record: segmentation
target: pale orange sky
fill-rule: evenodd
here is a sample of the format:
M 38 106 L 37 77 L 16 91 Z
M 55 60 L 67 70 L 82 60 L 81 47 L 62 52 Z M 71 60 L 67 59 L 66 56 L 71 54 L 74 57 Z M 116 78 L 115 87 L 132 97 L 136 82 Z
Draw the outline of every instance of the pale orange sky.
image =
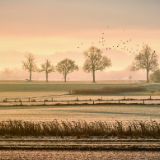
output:
M 69 51 L 82 53 L 85 50 L 89 48 L 92 44 L 102 49 L 109 47 L 113 48 L 119 44 L 123 47 L 125 46 L 129 50 L 124 50 L 120 47 L 115 50 L 123 51 L 128 54 L 138 53 L 142 47 L 143 43 L 148 45 L 160 55 L 160 25 L 159 16 L 160 0 L 140 0 L 142 1 L 134 0 L 115 0 L 111 1 L 109 0 L 80 0 L 82 1 L 74 0 L 52 0 L 22 0 L 0 0 L 0 52 L 7 51 L 30 52 L 36 55 L 51 55 L 57 52 L 65 52 Z M 98 41 L 102 41 L 102 36 L 105 38 L 104 46 Z M 125 42 L 131 38 L 132 41 L 128 43 Z M 123 56 L 121 60 L 125 63 L 125 59 Z M 113 69 L 117 69 L 117 67 L 112 66 Z M 125 45 L 121 42 L 127 43 Z

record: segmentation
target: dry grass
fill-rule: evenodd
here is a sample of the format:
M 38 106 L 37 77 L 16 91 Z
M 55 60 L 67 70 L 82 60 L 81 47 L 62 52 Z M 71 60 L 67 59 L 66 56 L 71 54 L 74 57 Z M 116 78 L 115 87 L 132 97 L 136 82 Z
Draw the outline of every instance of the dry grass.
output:
M 137 121 L 129 122 L 128 124 L 121 122 L 117 121 L 114 123 L 110 123 L 99 121 L 91 122 L 87 123 L 86 121 L 71 121 L 73 122 L 63 121 L 59 122 L 56 120 L 49 122 L 33 122 L 17 120 L 11 120 L 9 121 L 1 121 L 0 124 L 0 135 L 3 136 L 7 137 L 14 136 L 61 136 L 63 139 L 63 136 L 75 136 L 78 138 L 88 138 L 91 136 L 101 136 L 105 138 L 108 138 L 108 136 L 116 137 L 121 138 L 127 138 L 128 136 L 131 138 L 160 138 L 160 124 L 155 121 Z
M 142 92 L 147 90 L 143 87 L 135 87 L 123 86 L 119 86 L 115 87 L 107 86 L 109 87 L 105 87 L 100 89 L 88 89 L 74 90 L 68 93 L 73 94 L 116 94 L 128 92 Z

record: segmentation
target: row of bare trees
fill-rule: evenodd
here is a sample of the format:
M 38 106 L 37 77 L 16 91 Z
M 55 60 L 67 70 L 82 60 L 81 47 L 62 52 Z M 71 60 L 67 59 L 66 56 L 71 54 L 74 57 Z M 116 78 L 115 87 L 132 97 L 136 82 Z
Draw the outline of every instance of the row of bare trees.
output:
M 27 54 L 29 55 L 26 55 L 27 60 L 26 61 L 22 61 L 23 65 L 23 69 L 29 71 L 30 75 L 29 81 L 30 80 L 31 82 L 32 76 L 32 72 L 45 72 L 46 76 L 46 80 L 48 83 L 48 74 L 52 72 L 55 72 L 55 70 L 61 74 L 62 74 L 65 82 L 66 82 L 67 76 L 70 73 L 74 71 L 78 70 L 78 65 L 75 64 L 75 61 L 68 59 L 67 58 L 61 61 L 54 67 L 48 59 L 46 60 L 44 64 L 41 64 L 41 68 L 39 69 L 37 68 L 35 58 L 32 54 Z M 85 60 L 85 62 L 83 68 L 87 73 L 92 72 L 93 78 L 93 82 L 95 82 L 95 72 L 98 70 L 102 71 L 103 70 L 107 67 L 110 67 L 111 65 L 111 60 L 106 57 L 107 56 L 102 56 L 102 51 L 99 49 L 93 46 L 84 52 Z
M 32 72 L 45 72 L 46 76 L 46 80 L 48 83 L 48 74 L 56 71 L 63 75 L 64 80 L 66 83 L 67 75 L 70 73 L 74 71 L 78 70 L 78 65 L 75 64 L 75 61 L 68 59 L 67 58 L 61 61 L 54 67 L 48 59 L 46 60 L 44 64 L 41 64 L 41 68 L 39 69 L 37 68 L 35 58 L 32 54 L 27 54 L 29 55 L 26 55 L 27 60 L 25 61 L 26 62 L 22 61 L 23 65 L 23 69 L 27 70 L 30 74 L 30 80 L 29 78 L 30 82 L 32 78 Z M 91 46 L 88 50 L 84 51 L 85 62 L 84 63 L 83 70 L 88 73 L 90 73 L 91 71 L 93 78 L 93 82 L 95 82 L 95 72 L 99 70 L 100 71 L 101 71 L 111 66 L 111 60 L 105 56 L 102 56 L 102 51 L 94 46 Z M 144 45 L 141 51 L 141 52 L 136 55 L 133 64 L 132 62 L 132 66 L 131 70 L 134 71 L 142 69 L 147 71 L 147 83 L 149 83 L 149 71 L 155 71 L 158 67 L 158 56 L 155 51 L 151 51 L 153 50 L 147 45 Z
M 48 74 L 52 72 L 55 72 L 55 68 L 48 59 L 46 59 L 44 64 L 41 64 L 41 68 L 37 68 L 36 61 L 35 63 L 35 58 L 32 54 L 28 53 L 30 54 L 26 55 L 27 60 L 25 61 L 26 62 L 22 61 L 23 65 L 22 68 L 28 71 L 29 71 L 30 75 L 29 81 L 33 80 L 32 79 L 32 72 L 45 72 L 46 78 L 46 82 L 48 82 Z M 63 60 L 57 64 L 56 69 L 59 73 L 62 73 L 65 81 L 66 83 L 66 78 L 68 73 L 75 71 L 73 70 L 78 70 L 78 66 L 74 64 L 76 63 L 75 62 L 71 60 L 66 58 L 66 59 Z

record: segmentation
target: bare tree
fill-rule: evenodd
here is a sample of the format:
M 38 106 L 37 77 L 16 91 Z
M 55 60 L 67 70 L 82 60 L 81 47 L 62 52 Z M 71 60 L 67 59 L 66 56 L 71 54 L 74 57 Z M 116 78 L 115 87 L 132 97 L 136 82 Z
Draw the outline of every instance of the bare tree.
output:
M 88 50 L 84 51 L 84 55 L 86 60 L 85 61 L 83 68 L 84 71 L 88 73 L 91 72 L 92 72 L 93 78 L 93 82 L 95 82 L 95 71 L 99 70 L 101 71 L 105 69 L 106 67 L 110 67 L 111 65 L 111 60 L 105 56 L 102 56 L 102 51 L 99 49 L 93 46 L 91 46 Z
M 36 62 L 35 61 L 35 57 L 30 53 L 29 53 L 25 56 L 27 59 L 27 61 L 23 62 L 25 61 L 22 61 L 22 65 L 23 63 L 22 68 L 29 71 L 30 75 L 29 81 L 30 80 L 31 81 L 32 76 L 32 72 L 36 72 L 37 70 Z
M 48 74 L 55 71 L 54 66 L 50 64 L 52 63 L 47 59 L 45 63 L 43 64 L 41 64 L 41 69 L 38 69 L 38 72 L 45 72 L 46 76 L 46 82 L 48 82 Z
M 64 79 L 65 83 L 66 81 L 67 74 L 72 72 L 76 70 L 78 70 L 78 65 L 75 64 L 75 61 L 71 60 L 66 58 L 67 59 L 65 59 L 61 61 L 57 64 L 56 69 L 59 73 L 63 74 Z
M 146 70 L 147 74 L 147 83 L 149 83 L 149 71 L 155 71 L 157 69 L 158 65 L 158 56 L 155 51 L 151 51 L 153 50 L 147 45 L 144 45 L 143 48 L 140 53 L 135 56 L 135 59 L 133 63 L 132 64 L 131 70 L 134 71 L 139 70 L 141 69 Z

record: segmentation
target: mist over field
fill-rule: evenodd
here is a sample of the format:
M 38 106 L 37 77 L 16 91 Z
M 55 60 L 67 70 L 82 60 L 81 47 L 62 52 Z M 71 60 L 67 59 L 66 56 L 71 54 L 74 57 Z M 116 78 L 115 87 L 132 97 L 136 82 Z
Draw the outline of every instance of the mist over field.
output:
M 146 75 L 145 71 L 135 71 L 137 72 L 130 71 L 132 61 L 133 61 L 135 55 L 134 54 L 128 55 L 127 53 L 120 51 L 116 51 L 112 50 L 107 52 L 104 48 L 102 51 L 104 56 L 105 55 L 110 58 L 112 63 L 112 67 L 105 69 L 107 70 L 101 71 L 97 71 L 96 74 L 96 80 L 128 80 L 130 75 L 131 77 L 132 75 L 132 80 L 144 80 L 146 79 Z M 6 51 L 4 52 L 0 52 L 0 62 L 1 66 L 0 71 L 0 80 L 24 80 L 29 78 L 29 72 L 26 71 L 22 69 L 22 61 L 26 60 L 25 56 L 27 52 L 23 53 L 15 51 Z M 56 52 L 55 54 L 49 55 L 34 55 L 36 59 L 37 65 L 40 69 L 40 65 L 47 59 L 49 59 L 55 67 L 57 63 L 65 58 L 70 58 L 75 61 L 75 62 L 79 67 L 79 71 L 76 71 L 72 73 L 68 74 L 67 81 L 76 81 L 78 80 L 83 81 L 88 80 L 92 80 L 92 73 L 86 73 L 84 72 L 82 67 L 84 63 L 84 57 L 83 53 L 79 52 L 73 52 L 70 51 L 66 52 Z M 57 72 L 52 72 L 54 73 L 49 74 L 49 80 L 62 81 L 62 75 Z M 32 77 L 33 75 L 33 80 L 45 80 L 45 73 L 41 73 L 33 72 Z

